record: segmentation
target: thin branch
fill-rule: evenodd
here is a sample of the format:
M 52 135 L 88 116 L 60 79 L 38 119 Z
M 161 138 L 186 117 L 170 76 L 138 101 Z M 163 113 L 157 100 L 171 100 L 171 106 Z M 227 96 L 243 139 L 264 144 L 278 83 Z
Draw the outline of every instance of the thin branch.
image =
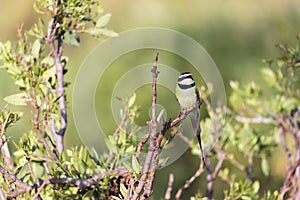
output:
M 280 191 L 280 196 L 283 200 L 284 198 L 284 197 L 287 191 L 289 191 L 291 189 L 290 186 L 292 183 L 293 176 L 295 175 L 296 171 L 296 170 L 300 165 L 300 158 L 296 163 L 288 168 L 288 172 L 285 179 L 284 183 Z
M 0 138 L 0 147 L 2 155 L 4 159 L 6 165 L 10 170 L 14 170 L 14 163 L 12 158 L 10 152 L 8 145 L 8 140 L 3 136 L 1 137 Z
M 6 200 L 6 198 L 2 190 L 2 186 L 0 186 L 0 200 Z
M 147 142 L 149 140 L 150 136 L 150 135 L 148 132 L 144 137 L 138 144 L 136 152 L 136 157 L 139 158 L 142 148 Z
M 163 146 L 160 147 L 160 153 L 163 149 L 167 148 L 166 147 L 175 137 L 176 136 L 179 134 L 182 126 L 182 124 L 181 124 L 177 127 L 176 128 L 167 139 L 165 143 L 164 142 Z
M 169 175 L 169 178 L 168 185 L 165 195 L 165 200 L 169 200 L 171 199 L 172 191 L 173 184 L 174 180 L 174 176 L 171 172 Z
M 197 178 L 204 172 L 203 163 L 204 162 L 200 162 L 200 165 L 198 169 L 191 178 L 187 180 L 185 184 L 183 186 L 179 188 L 175 196 L 175 199 L 178 200 L 179 200 L 184 190 L 190 187 L 190 186 L 196 179 Z
M 132 196 L 134 187 L 135 179 L 133 178 L 131 178 L 129 182 L 128 191 L 126 195 L 126 199 L 130 199 Z
M 285 136 L 285 132 L 283 127 L 280 127 L 279 130 L 280 142 L 281 140 L 282 146 L 285 152 L 291 163 L 295 162 L 294 161 L 293 155 L 288 146 L 287 145 L 286 139 Z
M 219 141 L 217 141 L 215 148 L 216 153 L 217 151 L 218 157 L 218 162 L 215 167 L 213 172 L 211 169 L 211 163 L 209 158 L 207 158 L 208 162 L 207 163 L 207 169 L 208 173 L 207 178 L 208 183 L 207 184 L 207 189 L 206 194 L 208 199 L 213 199 L 213 183 L 217 175 L 221 168 L 226 157 L 226 154 L 222 152 L 221 147 L 220 149 Z
M 149 123 L 149 130 L 150 144 L 148 148 L 148 152 L 145 161 L 141 178 L 132 198 L 133 200 L 138 199 L 139 196 L 146 183 L 147 177 L 150 175 L 148 174 L 151 164 L 152 158 L 153 156 L 156 143 L 155 141 L 158 123 L 156 119 L 156 105 L 157 91 L 156 84 L 158 73 L 157 69 L 158 53 L 156 53 L 156 55 L 153 66 L 152 71 L 151 69 L 153 81 L 152 82 L 152 118 L 150 122 Z M 153 174 L 149 174 L 153 176 L 155 175 Z
M 60 184 L 67 185 L 72 185 L 78 187 L 80 190 L 94 186 L 98 186 L 99 184 L 98 182 L 102 180 L 106 177 L 117 176 L 130 176 L 130 173 L 125 169 L 115 169 L 117 170 L 112 170 L 107 172 L 99 173 L 101 174 L 96 174 L 90 178 L 86 179 L 79 179 L 67 177 L 65 178 L 49 178 L 45 179 L 38 189 L 38 191 L 33 198 L 37 197 L 44 188 L 45 186 L 50 185 Z
M 123 126 L 128 122 L 130 118 L 129 119 L 129 114 L 127 110 L 122 118 L 122 119 L 120 123 L 116 129 L 113 135 L 114 138 L 116 138 Z
M 245 166 L 243 165 L 233 158 L 227 155 L 224 156 L 226 156 L 226 160 L 227 160 L 233 165 L 241 171 L 245 171 Z
M 268 118 L 261 116 L 259 116 L 251 118 L 246 117 L 237 115 L 233 118 L 237 121 L 243 123 L 261 124 L 269 124 L 273 122 L 274 120 L 272 118 Z
M 21 189 L 17 191 L 19 192 L 18 193 L 14 195 L 19 195 L 29 191 L 33 188 L 31 186 L 25 183 L 16 177 L 16 175 L 14 174 L 9 173 L 1 164 L 0 167 L 0 172 L 5 179 L 6 179 L 11 183 L 9 184 L 14 184 Z
M 247 161 L 248 160 L 247 175 L 249 181 L 252 182 L 253 182 L 253 153 L 251 152 L 248 153 L 248 157 Z
M 35 91 L 34 90 L 32 96 L 33 98 L 31 102 L 31 103 L 33 107 L 33 128 L 37 135 L 38 135 L 39 139 L 43 144 L 46 150 L 50 157 L 54 159 L 55 160 L 57 165 L 65 172 L 68 174 L 70 174 L 66 167 L 62 165 L 59 161 L 58 157 L 57 156 L 51 149 L 44 137 L 42 132 L 41 131 L 39 126 L 40 122 L 40 109 L 37 103 Z
M 61 57 L 62 59 L 63 45 L 62 37 L 61 35 L 57 35 L 57 31 L 60 26 L 59 22 L 56 21 L 56 13 L 53 18 L 51 20 L 48 27 L 48 34 L 46 40 L 49 44 L 51 52 L 52 57 L 53 56 L 55 67 L 56 65 L 56 83 L 57 81 L 56 93 L 58 98 L 60 114 L 60 126 L 58 131 L 54 136 L 56 139 L 56 143 L 58 152 L 60 153 L 62 152 L 64 148 L 63 139 L 67 126 L 67 118 L 66 103 L 64 87 L 64 76 L 63 71 L 64 65 L 62 62 Z M 57 46 L 55 46 L 55 41 L 57 41 Z M 57 12 L 55 9 L 55 13 Z

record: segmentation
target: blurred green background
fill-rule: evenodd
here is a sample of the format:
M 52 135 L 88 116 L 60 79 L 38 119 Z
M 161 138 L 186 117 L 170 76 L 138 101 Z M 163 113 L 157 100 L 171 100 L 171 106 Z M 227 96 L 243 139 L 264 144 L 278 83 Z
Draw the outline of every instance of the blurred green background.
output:
M 120 32 L 135 28 L 147 27 L 151 26 L 169 28 L 179 31 L 191 37 L 202 45 L 214 60 L 220 71 L 229 97 L 230 91 L 228 86 L 229 80 L 238 80 L 244 83 L 253 80 L 259 83 L 263 83 L 257 71 L 263 66 L 261 60 L 277 57 L 278 53 L 274 46 L 278 42 L 295 45 L 295 36 L 299 33 L 300 17 L 300 2 L 296 0 L 283 0 L 247 1 L 229 0 L 225 1 L 217 0 L 209 2 L 204 0 L 176 1 L 167 0 L 163 1 L 156 0 L 150 1 L 142 0 L 138 1 L 128 0 L 126 1 L 102 1 L 102 5 L 105 11 L 112 14 L 112 19 L 108 27 L 116 32 Z M 145 50 L 130 53 L 123 56 L 113 63 L 111 68 L 105 72 L 106 76 L 100 80 L 96 98 L 97 115 L 105 130 L 113 132 L 116 126 L 112 118 L 109 99 L 114 85 L 120 76 L 134 66 L 145 63 L 152 63 L 154 56 L 155 50 Z M 16 29 L 18 24 L 24 24 L 24 29 L 29 29 L 37 20 L 39 16 L 32 9 L 33 0 L 1 0 L 0 13 L 0 41 L 12 40 L 16 42 Z M 65 55 L 69 56 L 68 72 L 65 80 L 72 83 L 67 89 L 69 112 L 69 125 L 66 136 L 66 146 L 69 147 L 80 144 L 80 139 L 77 134 L 72 117 L 72 84 L 81 63 L 91 50 L 101 42 L 87 35 L 82 35 L 80 47 L 65 47 Z M 159 171 L 155 185 L 155 199 L 162 197 L 166 188 L 169 173 L 173 172 L 175 176 L 175 188 L 183 185 L 186 179 L 191 176 L 197 167 L 199 160 L 190 156 L 188 151 L 181 158 L 171 165 Z M 279 189 L 285 170 L 282 159 L 277 159 L 283 155 L 279 147 L 275 155 L 271 159 L 271 175 L 266 178 L 261 175 L 259 165 L 255 168 L 254 177 L 263 180 L 261 189 Z M 0 109 L 7 105 L 2 99 L 6 96 L 15 93 L 17 89 L 4 70 L 0 70 Z M 29 129 L 30 119 L 30 110 L 25 107 L 9 107 L 13 110 L 24 110 L 25 117 L 10 130 L 11 139 L 17 139 L 19 135 Z M 137 102 L 143 107 L 139 124 L 143 124 L 147 118 L 150 101 L 150 87 L 139 88 Z M 176 67 L 185 66 L 189 69 L 188 63 L 174 55 L 163 51 L 160 57 L 160 62 Z M 205 178 L 203 174 L 185 193 L 184 199 L 198 191 L 205 192 Z M 172 95 L 168 91 L 164 92 L 164 88 L 160 88 L 160 104 L 164 105 Z M 223 183 L 216 181 L 215 191 L 217 199 L 222 198 L 224 188 Z M 174 117 L 179 107 L 175 100 L 168 107 L 169 115 Z M 107 87 L 100 87 L 101 83 L 109 83 Z M 268 182 L 272 184 L 263 184 Z

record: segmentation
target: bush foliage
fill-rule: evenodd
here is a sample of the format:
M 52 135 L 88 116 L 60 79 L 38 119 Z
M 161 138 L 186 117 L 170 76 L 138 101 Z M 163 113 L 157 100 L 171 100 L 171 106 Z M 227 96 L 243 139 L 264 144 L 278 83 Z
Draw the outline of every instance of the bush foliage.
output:
M 122 122 L 114 133 L 105 140 L 109 151 L 102 155 L 89 151 L 83 146 L 63 150 L 63 137 L 67 127 L 66 96 L 64 91 L 68 84 L 64 80 L 64 76 L 67 72 L 68 58 L 64 55 L 63 45 L 80 46 L 80 35 L 85 33 L 98 37 L 106 36 L 111 37 L 118 35 L 106 27 L 112 15 L 104 13 L 98 1 L 90 0 L 53 1 L 37 0 L 34 5 L 35 12 L 48 16 L 47 22 L 41 19 L 29 31 L 24 31 L 21 25 L 18 29 L 18 41 L 15 45 L 8 41 L 0 44 L 0 57 L 3 62 L 2 69 L 6 70 L 19 89 L 19 93 L 8 96 L 3 100 L 14 105 L 30 105 L 32 112 L 32 129 L 22 135 L 19 142 L 13 143 L 16 149 L 12 154 L 8 146 L 11 137 L 6 131 L 22 117 L 22 112 L 13 112 L 6 106 L 0 113 L 0 147 L 2 154 L 0 161 L 0 199 L 7 199 L 54 199 L 68 198 L 89 199 L 144 199 L 152 196 L 156 170 L 163 162 L 159 157 L 160 153 L 178 134 L 181 122 L 195 107 L 179 113 L 177 118 L 164 121 L 160 118 L 156 119 L 156 79 L 160 77 L 157 72 L 157 54 L 152 71 L 153 78 L 152 89 L 152 118 L 149 124 L 149 131 L 142 140 L 137 139 L 135 121 L 139 108 L 135 103 L 135 95 L 125 101 L 122 113 Z M 230 106 L 213 109 L 209 101 L 209 92 L 201 87 L 200 94 L 203 103 L 197 102 L 208 109 L 208 117 L 201 120 L 202 133 L 214 135 L 215 145 L 206 157 L 207 167 L 200 163 L 199 168 L 192 177 L 186 177 L 186 183 L 175 192 L 172 186 L 174 175 L 170 174 L 169 185 L 164 186 L 166 190 L 165 199 L 180 198 L 182 194 L 193 182 L 197 178 L 207 172 L 207 185 L 206 194 L 199 193 L 189 199 L 214 199 L 213 186 L 216 179 L 222 180 L 228 186 L 228 190 L 224 191 L 224 199 L 299 199 L 300 139 L 299 123 L 300 104 L 299 75 L 300 61 L 299 42 L 294 48 L 283 45 L 277 45 L 280 51 L 280 57 L 264 61 L 264 66 L 261 70 L 261 76 L 265 81 L 264 87 L 254 82 L 243 85 L 236 81 L 231 81 Z M 274 191 L 261 191 L 261 183 L 253 175 L 255 160 L 260 162 L 261 169 L 266 178 L 270 173 L 269 159 L 278 145 L 285 151 L 288 162 L 282 169 L 286 169 L 286 177 L 281 187 Z M 198 157 L 200 154 L 197 145 L 191 144 L 191 153 Z M 147 153 L 144 164 L 139 156 L 143 148 Z M 242 160 L 234 152 L 244 156 Z M 171 132 L 170 137 L 166 136 L 167 131 Z M 125 157 L 130 159 L 122 161 Z

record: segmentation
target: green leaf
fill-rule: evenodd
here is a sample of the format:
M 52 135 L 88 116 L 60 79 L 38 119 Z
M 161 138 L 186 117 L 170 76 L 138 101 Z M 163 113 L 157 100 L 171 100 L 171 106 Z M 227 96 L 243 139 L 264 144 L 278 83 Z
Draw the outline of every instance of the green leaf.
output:
M 140 173 L 140 165 L 136 157 L 133 155 L 132 158 L 132 167 L 135 173 Z
M 33 7 L 34 11 L 40 14 L 44 14 L 44 12 L 39 9 L 37 4 L 38 3 L 34 2 Z
M 114 138 L 111 136 L 107 136 L 109 137 L 105 138 L 105 141 L 106 145 L 109 150 L 109 151 L 117 153 L 115 152 L 118 152 L 118 147 L 116 146 L 116 142 Z
M 241 199 L 244 200 L 252 200 L 252 198 L 248 196 L 241 196 Z
M 106 26 L 110 20 L 111 18 L 111 14 L 109 13 L 107 14 L 106 14 L 102 16 L 97 20 L 96 25 L 97 28 L 102 28 Z
M 270 170 L 268 162 L 266 158 L 262 158 L 261 163 L 261 165 L 262 171 L 265 176 L 269 176 L 269 172 Z
M 130 165 L 128 163 L 124 162 L 123 164 L 126 169 L 130 172 L 133 172 L 134 171 Z
M 120 186 L 120 191 L 123 197 L 126 197 L 127 193 L 127 189 L 124 184 L 121 183 Z
M 298 101 L 296 98 L 288 98 L 290 99 L 286 99 L 282 100 L 284 101 L 282 105 L 283 108 L 289 110 L 291 110 L 296 107 L 299 102 Z
M 41 45 L 40 40 L 38 39 L 36 40 L 35 40 L 32 46 L 32 51 L 31 49 L 32 55 L 36 58 L 40 57 L 39 56 Z
M 26 106 L 28 101 L 30 101 L 30 100 L 27 96 L 25 92 L 21 92 L 23 93 L 19 93 L 8 96 L 3 99 L 8 103 L 13 104 L 11 105 Z
M 253 191 L 256 195 L 258 193 L 260 188 L 260 184 L 259 181 L 255 181 L 252 186 L 253 190 Z
M 231 88 L 234 89 L 238 89 L 239 87 L 239 82 L 235 81 L 232 81 L 232 79 L 229 83 Z
M 54 59 L 52 57 L 48 56 L 44 58 L 41 62 L 41 64 L 44 64 L 50 66 L 54 65 Z
M 136 100 L 136 93 L 133 93 L 133 94 L 130 98 L 128 102 L 128 107 L 131 108 L 134 104 Z
M 266 81 L 270 86 L 274 86 L 276 89 L 280 89 L 280 87 L 278 83 L 277 78 L 274 71 L 272 69 L 265 67 L 261 69 L 261 72 L 263 76 Z
M 74 32 L 66 32 L 64 35 L 64 42 L 70 45 L 79 46 L 80 42 L 80 37 Z
M 110 37 L 117 37 L 118 35 L 117 33 L 111 30 L 99 28 L 89 28 L 85 30 L 85 32 L 91 35 L 96 36 L 100 36 L 102 35 Z

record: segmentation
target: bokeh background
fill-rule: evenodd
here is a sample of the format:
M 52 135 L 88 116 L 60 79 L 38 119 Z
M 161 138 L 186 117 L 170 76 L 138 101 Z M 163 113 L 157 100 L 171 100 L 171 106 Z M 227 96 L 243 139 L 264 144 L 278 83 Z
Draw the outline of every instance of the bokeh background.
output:
M 274 47 L 277 42 L 294 45 L 296 36 L 300 31 L 300 2 L 296 0 L 269 0 L 259 1 L 217 0 L 209 2 L 204 0 L 174 1 L 170 0 L 161 1 L 157 0 L 149 1 L 144 0 L 136 1 L 132 0 L 122 1 L 102 1 L 103 10 L 112 14 L 112 19 L 108 27 L 117 32 L 122 32 L 133 28 L 150 27 L 160 27 L 173 29 L 181 32 L 191 37 L 202 45 L 214 60 L 222 75 L 228 96 L 230 95 L 229 80 L 237 80 L 245 83 L 252 80 L 259 83 L 264 83 L 258 75 L 259 70 L 263 65 L 262 60 L 276 57 L 279 51 Z M 113 132 L 116 127 L 115 123 L 110 112 L 110 98 L 114 85 L 122 75 L 133 67 L 145 63 L 151 63 L 154 57 L 155 50 L 145 50 L 132 52 L 121 57 L 115 61 L 100 81 L 96 97 L 97 116 L 106 132 Z M 17 25 L 24 24 L 24 29 L 29 29 L 41 17 L 32 10 L 33 0 L 1 0 L 0 11 L 0 42 L 8 40 L 16 41 L 16 31 Z M 65 55 L 69 56 L 68 73 L 65 80 L 71 83 L 67 90 L 69 111 L 69 125 L 66 136 L 66 146 L 70 147 L 81 144 L 72 119 L 72 87 L 78 68 L 90 51 L 102 41 L 83 34 L 80 47 L 65 47 Z M 159 171 L 155 185 L 155 199 L 162 197 L 166 188 L 169 173 L 173 172 L 175 176 L 175 189 L 184 184 L 186 179 L 191 176 L 198 166 L 199 159 L 186 152 L 183 156 L 171 165 Z M 254 177 L 262 181 L 262 189 L 279 189 L 280 185 L 285 174 L 284 158 L 279 147 L 275 155 L 270 159 L 271 173 L 270 177 L 262 177 L 259 165 L 255 168 Z M 136 122 L 142 126 L 148 118 L 148 110 L 151 101 L 150 86 L 145 86 L 137 91 L 137 103 L 142 106 L 141 116 Z M 28 130 L 30 122 L 30 110 L 25 107 L 8 106 L 13 110 L 21 110 L 25 113 L 23 119 L 14 127 L 10 130 L 11 140 L 17 140 L 20 135 Z M 7 105 L 2 99 L 6 96 L 16 92 L 17 88 L 4 70 L 0 70 L 0 109 Z M 160 61 L 181 71 L 192 70 L 192 66 L 183 59 L 169 52 L 161 52 Z M 173 94 L 160 88 L 160 104 L 167 104 L 166 108 L 169 116 L 174 117 L 179 109 Z M 202 175 L 185 193 L 184 199 L 198 191 L 205 193 L 205 175 Z M 217 199 L 221 199 L 225 188 L 223 183 L 216 181 L 215 190 Z M 201 77 L 195 78 L 201 83 Z M 170 97 L 174 98 L 171 102 Z

